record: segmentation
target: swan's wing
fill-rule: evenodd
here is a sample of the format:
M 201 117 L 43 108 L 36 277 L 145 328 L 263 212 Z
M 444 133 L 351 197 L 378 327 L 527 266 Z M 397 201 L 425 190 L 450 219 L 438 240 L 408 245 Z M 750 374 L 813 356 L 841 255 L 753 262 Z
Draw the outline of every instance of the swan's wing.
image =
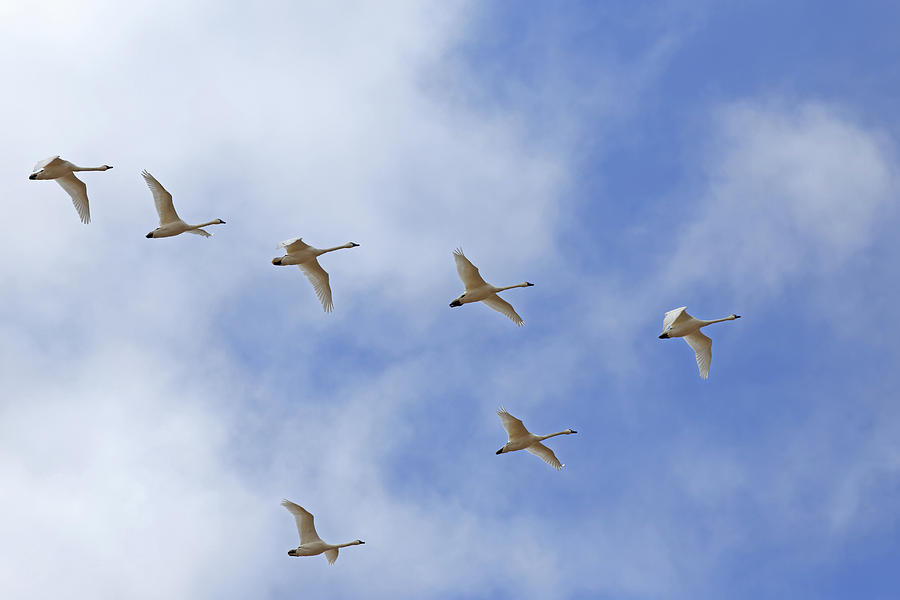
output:
M 142 175 L 151 191 L 152 192 L 160 222 L 160 226 L 180 220 L 174 208 L 172 195 L 147 171 L 143 170 Z
M 522 421 L 508 413 L 502 405 L 497 412 L 503 426 L 507 433 L 510 440 L 514 438 L 530 435 L 530 433 L 524 426 Z
M 542 459 L 545 462 L 557 470 L 561 470 L 564 465 L 558 460 L 553 451 L 541 443 L 539 442 L 526 447 L 526 450 Z
M 299 265 L 300 269 L 310 282 L 314 288 L 315 292 L 321 303 L 325 312 L 331 312 L 333 309 L 332 294 L 329 281 L 329 275 L 320 265 L 315 258 Z
M 468 290 L 487 285 L 481 276 L 478 269 L 466 258 L 461 249 L 457 248 L 453 253 L 456 264 L 458 274 L 466 289 Z
M 58 155 L 37 162 L 32 172 L 38 171 L 51 165 L 51 164 L 55 165 L 63 162 Z
M 663 332 L 671 325 L 678 321 L 692 317 L 686 313 L 686 307 L 681 307 L 669 311 L 665 313 L 663 327 Z
M 333 565 L 336 560 L 337 560 L 339 552 L 338 548 L 335 548 L 325 551 L 324 555 L 328 561 L 329 565 Z
M 187 230 L 187 233 L 190 233 L 200 235 L 207 238 L 212 236 L 213 235 L 209 233 L 201 228 L 202 229 Z
M 501 298 L 496 294 L 494 294 L 482 300 L 483 303 L 494 310 L 504 315 L 514 322 L 518 326 L 524 325 L 524 321 L 516 312 L 511 304 Z
M 700 377 L 704 379 L 708 378 L 709 371 L 711 360 L 711 339 L 698 330 L 684 337 L 684 339 L 688 344 L 696 353 L 696 359 L 699 370 Z
M 88 224 L 90 220 L 89 203 L 87 193 L 86 185 L 71 172 L 54 180 L 69 194 L 72 199 L 73 204 L 81 220 L 84 224 Z
M 288 254 L 298 252 L 302 250 L 311 247 L 302 241 L 302 238 L 298 237 L 293 239 L 282 242 L 277 247 L 283 247 Z
M 288 500 L 284 499 L 281 503 L 286 509 L 294 515 L 300 537 L 301 545 L 316 541 L 321 541 L 314 527 L 314 516 L 310 513 L 300 506 Z

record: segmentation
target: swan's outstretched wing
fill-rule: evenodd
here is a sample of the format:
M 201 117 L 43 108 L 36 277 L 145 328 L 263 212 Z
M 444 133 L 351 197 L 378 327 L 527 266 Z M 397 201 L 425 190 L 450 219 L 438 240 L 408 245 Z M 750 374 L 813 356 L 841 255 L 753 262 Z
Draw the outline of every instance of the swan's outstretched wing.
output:
M 487 284 L 481 276 L 478 269 L 466 258 L 461 249 L 457 248 L 453 253 L 456 264 L 458 274 L 466 289 L 467 290 L 478 288 Z
M 181 220 L 174 208 L 172 195 L 147 171 L 143 170 L 141 173 L 152 193 L 160 222 L 160 226 Z
M 47 167 L 51 165 L 55 166 L 63 162 L 58 155 L 37 162 L 32 172 L 36 172 Z
M 501 298 L 496 294 L 492 294 L 492 295 L 482 300 L 483 303 L 494 310 L 504 315 L 514 322 L 518 326 L 524 326 L 524 321 L 516 312 L 511 304 Z
M 497 412 L 503 426 L 507 433 L 510 440 L 520 437 L 529 435 L 530 433 L 524 426 L 522 421 L 508 413 L 502 405 Z
M 665 312 L 663 327 L 663 332 L 671 325 L 678 321 L 691 318 L 691 316 L 686 313 L 686 307 L 682 307 Z
M 321 303 L 325 312 L 330 312 L 333 310 L 332 293 L 330 286 L 328 274 L 319 264 L 315 258 L 309 261 L 298 265 L 300 269 L 310 282 L 314 288 L 315 292 Z
M 282 499 L 281 505 L 294 515 L 300 537 L 301 545 L 316 541 L 321 541 L 314 527 L 314 519 L 313 515 L 300 506 L 286 499 Z
M 212 236 L 213 235 L 209 233 L 201 228 L 202 229 L 187 230 L 187 233 L 190 233 L 200 235 L 207 238 Z
M 303 242 L 301 237 L 299 237 L 279 243 L 278 247 L 284 248 L 288 254 L 298 252 L 305 249 L 309 248 L 310 246 Z
M 684 337 L 684 339 L 688 344 L 696 353 L 696 359 L 699 370 L 700 377 L 704 379 L 708 378 L 709 371 L 711 360 L 711 339 L 698 330 Z
M 337 548 L 333 548 L 324 552 L 324 555 L 328 561 L 328 562 L 332 566 L 338 557 L 339 551 Z
M 558 460 L 553 451 L 541 443 L 539 442 L 526 447 L 526 450 L 542 459 L 545 462 L 557 470 L 561 470 L 564 465 Z
M 70 173 L 54 179 L 70 196 L 74 206 L 81 220 L 85 224 L 90 223 L 90 213 L 86 185 L 72 173 Z

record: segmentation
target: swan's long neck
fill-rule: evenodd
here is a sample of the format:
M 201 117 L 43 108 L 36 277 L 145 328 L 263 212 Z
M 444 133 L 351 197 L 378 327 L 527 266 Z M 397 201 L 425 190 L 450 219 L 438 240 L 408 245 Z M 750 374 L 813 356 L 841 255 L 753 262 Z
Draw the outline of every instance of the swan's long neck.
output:
M 358 545 L 358 541 L 351 541 L 353 542 L 349 542 L 332 546 L 337 549 L 346 547 L 354 545 Z
M 215 224 L 220 224 L 220 220 L 216 220 L 196 225 L 194 225 L 190 226 L 190 229 L 198 229 L 207 226 Z
M 355 247 L 351 242 L 346 244 L 326 249 L 319 249 L 318 255 L 342 249 Z
M 521 287 L 528 287 L 533 285 L 527 282 L 524 282 L 519 284 L 504 287 L 496 288 L 495 293 L 510 289 Z
M 730 320 L 734 320 L 740 317 L 733 314 L 727 317 L 714 320 L 702 321 L 703 325 L 701 327 L 711 324 L 713 324 Z
M 73 166 L 72 170 L 81 172 L 82 171 L 104 171 L 112 168 L 107 165 L 103 165 L 98 167 L 87 167 Z
M 567 430 L 562 431 L 550 434 L 539 436 L 539 441 L 542 441 L 549 438 L 557 436 L 562 435 L 573 433 L 572 431 L 567 429 Z

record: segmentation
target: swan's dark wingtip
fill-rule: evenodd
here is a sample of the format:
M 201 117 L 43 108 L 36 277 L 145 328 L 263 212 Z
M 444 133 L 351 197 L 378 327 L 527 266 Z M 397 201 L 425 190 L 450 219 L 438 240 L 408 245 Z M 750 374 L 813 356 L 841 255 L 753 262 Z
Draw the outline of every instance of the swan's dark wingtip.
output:
M 498 450 L 497 450 L 495 454 L 499 455 L 500 454 L 503 452 L 503 448 L 502 448 Z
M 36 180 L 37 178 L 37 173 L 31 173 L 33 174 L 29 175 L 29 180 Z
M 153 237 L 153 233 L 151 232 L 147 234 L 146 235 L 145 237 L 149 239 Z
M 668 339 L 669 337 L 670 336 L 666 333 L 663 333 L 658 336 L 658 339 Z

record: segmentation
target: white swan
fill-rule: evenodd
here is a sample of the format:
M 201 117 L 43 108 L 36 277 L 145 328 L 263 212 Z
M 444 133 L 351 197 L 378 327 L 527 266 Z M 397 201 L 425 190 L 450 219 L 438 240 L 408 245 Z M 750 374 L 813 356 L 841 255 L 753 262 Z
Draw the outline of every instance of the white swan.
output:
M 506 316 L 518 326 L 524 325 L 524 321 L 516 312 L 512 305 L 499 297 L 496 293 L 513 288 L 534 286 L 534 284 L 527 282 L 505 287 L 496 287 L 485 282 L 481 276 L 478 269 L 466 258 L 461 249 L 457 248 L 453 254 L 457 268 L 457 272 L 465 287 L 466 291 L 450 303 L 449 307 L 459 307 L 466 303 L 471 303 L 480 301 L 494 310 Z
M 334 545 L 326 543 L 319 538 L 314 526 L 314 516 L 300 506 L 284 498 L 280 504 L 294 515 L 300 536 L 300 545 L 296 548 L 288 551 L 288 556 L 313 556 L 324 553 L 330 565 L 338 559 L 339 549 L 348 546 L 364 544 L 364 542 L 358 539 L 347 543 Z
M 37 163 L 29 176 L 29 180 L 55 180 L 70 196 L 81 221 L 85 224 L 90 223 L 90 213 L 86 185 L 74 175 L 74 172 L 87 171 L 105 171 L 114 167 L 107 165 L 96 167 L 80 167 L 68 161 L 60 159 L 59 156 L 54 156 Z
M 512 416 L 501 406 L 497 412 L 508 435 L 508 442 L 495 453 L 500 454 L 524 449 L 537 456 L 554 468 L 559 471 L 565 465 L 560 463 L 553 451 L 541 443 L 545 439 L 560 435 L 578 433 L 574 430 L 570 429 L 546 435 L 534 435 L 525 428 L 522 421 Z
M 174 208 L 172 195 L 147 171 L 143 170 L 142 175 L 152 193 L 161 226 L 147 234 L 145 238 L 159 238 L 175 236 L 185 232 L 210 237 L 209 233 L 202 229 L 202 227 L 215 224 L 225 224 L 224 220 L 218 219 L 197 225 L 189 225 L 178 216 Z
M 686 307 L 681 307 L 665 313 L 663 328 L 663 332 L 659 335 L 659 339 L 665 339 L 679 337 L 683 337 L 689 346 L 695 351 L 700 377 L 704 379 L 708 378 L 711 359 L 711 339 L 701 332 L 700 328 L 711 324 L 740 318 L 740 315 L 733 314 L 727 317 L 710 321 L 696 319 L 686 312 Z
M 330 286 L 328 273 L 318 264 L 317 257 L 325 253 L 347 248 L 358 247 L 359 244 L 352 242 L 339 246 L 325 249 L 320 249 L 309 246 L 298 237 L 281 243 L 277 247 L 283 247 L 288 252 L 284 256 L 272 259 L 272 264 L 280 266 L 297 265 L 313 286 L 314 290 L 322 305 L 325 312 L 331 312 L 333 308 L 332 293 Z

